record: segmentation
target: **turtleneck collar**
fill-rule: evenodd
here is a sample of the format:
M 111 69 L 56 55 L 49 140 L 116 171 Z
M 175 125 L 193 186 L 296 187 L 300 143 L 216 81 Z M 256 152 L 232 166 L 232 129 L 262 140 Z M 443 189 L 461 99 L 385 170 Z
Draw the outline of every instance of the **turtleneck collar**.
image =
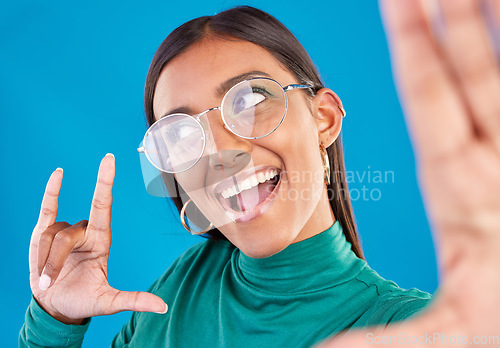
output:
M 359 259 L 351 249 L 351 244 L 346 240 L 338 219 L 330 228 L 312 237 L 290 245 L 280 252 L 267 258 L 251 258 L 237 249 L 233 257 L 233 264 L 242 278 L 251 285 L 263 291 L 283 293 L 297 293 L 317 291 L 344 283 L 357 275 L 366 264 L 364 260 Z

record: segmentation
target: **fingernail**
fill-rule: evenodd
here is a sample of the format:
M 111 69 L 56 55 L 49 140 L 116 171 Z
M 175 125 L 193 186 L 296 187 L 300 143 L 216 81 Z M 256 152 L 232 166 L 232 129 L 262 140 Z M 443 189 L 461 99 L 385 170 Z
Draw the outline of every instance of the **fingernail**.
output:
M 42 274 L 39 280 L 39 288 L 44 291 L 50 286 L 51 281 L 50 277 L 45 274 Z
M 55 170 L 57 171 L 61 171 L 59 172 L 63 173 L 63 169 L 59 167 Z
M 163 314 L 167 313 L 168 309 L 168 305 L 166 303 L 165 306 L 165 310 L 162 312 L 154 312 L 158 314 Z
M 107 153 L 106 156 L 110 156 L 110 157 L 114 158 L 114 155 L 111 153 Z

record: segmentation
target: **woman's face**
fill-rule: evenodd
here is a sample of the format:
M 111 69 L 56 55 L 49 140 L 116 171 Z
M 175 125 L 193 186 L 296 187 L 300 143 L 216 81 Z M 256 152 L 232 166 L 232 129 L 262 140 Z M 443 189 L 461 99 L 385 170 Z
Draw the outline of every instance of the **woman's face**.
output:
M 200 118 L 207 136 L 206 148 L 201 160 L 191 169 L 174 176 L 203 214 L 237 247 L 248 256 L 258 258 L 270 256 L 282 250 L 292 243 L 308 238 L 330 227 L 335 220 L 328 201 L 319 146 L 321 138 L 318 126 L 321 119 L 314 115 L 319 108 L 318 101 L 309 97 L 304 90 L 287 91 L 288 109 L 283 122 L 276 131 L 262 138 L 249 140 L 236 136 L 225 127 L 219 110 L 210 111 Z M 250 42 L 213 39 L 204 39 L 173 59 L 161 72 L 155 91 L 154 104 L 154 114 L 158 118 L 174 110 L 180 110 L 193 115 L 221 105 L 224 92 L 237 81 L 255 77 L 270 77 L 284 86 L 299 82 L 266 50 Z M 254 186 L 257 178 L 259 184 L 234 196 L 225 198 L 231 190 L 240 189 L 241 183 L 249 177 Z M 272 175 L 278 173 L 276 178 L 264 181 L 266 173 Z M 222 195 L 224 189 L 229 190 Z

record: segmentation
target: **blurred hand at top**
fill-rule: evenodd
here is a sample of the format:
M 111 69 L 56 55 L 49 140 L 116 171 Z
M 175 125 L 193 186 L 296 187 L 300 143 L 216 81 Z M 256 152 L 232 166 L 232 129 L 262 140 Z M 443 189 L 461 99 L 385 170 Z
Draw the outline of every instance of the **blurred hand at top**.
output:
M 500 39 L 500 0 L 481 1 L 477 0 L 385 0 L 379 2 L 389 41 L 393 68 L 416 155 L 419 181 L 433 233 L 440 279 L 439 288 L 429 306 L 411 319 L 392 325 L 355 331 L 346 335 L 341 334 L 320 347 L 371 347 L 375 337 L 426 337 L 435 334 L 454 338 L 459 335 L 471 345 L 475 338 L 496 337 L 496 341 L 490 339 L 490 344 L 500 344 L 500 174 L 500 79 L 498 47 L 494 48 L 492 36 Z M 456 347 L 458 343 L 444 340 L 433 341 L 435 347 Z M 419 344 L 411 344 L 412 348 L 422 346 L 426 343 L 423 339 Z M 411 343 L 400 340 L 399 344 L 406 346 Z

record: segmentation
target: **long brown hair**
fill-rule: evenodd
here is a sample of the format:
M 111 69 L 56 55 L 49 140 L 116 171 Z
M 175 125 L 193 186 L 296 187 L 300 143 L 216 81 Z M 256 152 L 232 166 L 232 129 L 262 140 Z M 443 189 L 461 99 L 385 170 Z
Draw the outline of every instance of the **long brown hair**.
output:
M 149 127 L 155 120 L 153 105 L 154 93 L 159 76 L 163 68 L 175 57 L 197 42 L 209 36 L 232 40 L 236 39 L 251 42 L 264 48 L 268 51 L 296 77 L 299 83 L 312 86 L 310 93 L 313 97 L 324 85 L 312 61 L 304 48 L 290 31 L 280 22 L 275 18 L 267 13 L 249 6 L 238 6 L 212 16 L 204 16 L 189 21 L 172 31 L 159 47 L 153 58 L 147 75 L 145 87 L 145 106 L 146 120 Z M 345 179 L 345 173 L 341 133 L 334 143 L 327 148 L 331 170 L 331 183 L 328 188 L 330 204 L 334 214 L 341 224 L 344 234 L 352 249 L 359 258 L 364 258 L 352 208 L 349 193 Z M 175 205 L 180 212 L 183 204 L 180 196 L 185 193 L 175 180 L 171 174 L 162 173 L 164 181 Z M 226 239 L 218 229 L 207 232 L 207 237 L 211 239 Z

